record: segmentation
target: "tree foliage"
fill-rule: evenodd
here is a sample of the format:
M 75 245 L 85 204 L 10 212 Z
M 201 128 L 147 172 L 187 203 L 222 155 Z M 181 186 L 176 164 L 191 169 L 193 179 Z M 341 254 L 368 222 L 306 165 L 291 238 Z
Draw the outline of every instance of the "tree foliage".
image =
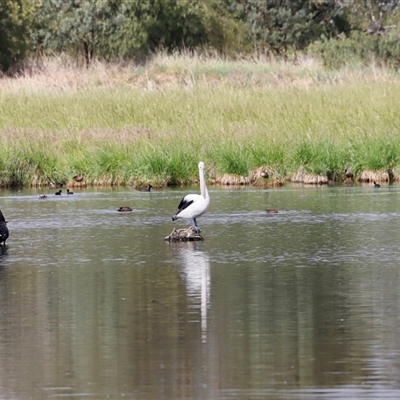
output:
M 400 0 L 137 0 L 0 0 L 0 70 L 5 70 L 30 53 L 63 52 L 82 60 L 89 66 L 92 59 L 97 58 L 111 61 L 136 58 L 161 49 L 168 51 L 187 49 L 213 50 L 223 54 L 234 54 L 258 51 L 269 55 L 288 56 L 307 49 L 311 43 L 321 43 L 349 36 L 353 31 L 382 35 L 386 33 L 387 24 L 391 24 L 393 31 L 398 33 L 399 18 L 397 12 Z M 392 49 L 388 49 L 389 54 L 398 54 Z M 395 43 L 386 39 L 386 43 Z
M 384 25 L 390 21 L 398 8 L 400 4 L 400 0 L 345 0 L 341 5 L 348 18 L 349 22 L 354 30 L 369 30 L 370 33 L 376 33 L 384 29 Z
M 41 51 L 64 51 L 77 56 L 83 56 L 87 67 L 94 56 L 103 56 L 110 59 L 117 56 L 123 48 L 126 53 L 131 49 L 136 51 L 141 48 L 146 39 L 139 28 L 139 24 L 133 13 L 129 13 L 129 7 L 134 8 L 137 2 L 129 2 L 126 6 L 122 0 L 97 1 L 93 0 L 74 0 L 67 2 L 63 0 L 43 0 L 43 5 L 38 14 L 36 33 L 33 39 L 34 49 Z
M 32 22 L 35 14 L 40 5 L 40 0 L 0 0 L 0 70 L 6 70 L 12 65 L 24 58 L 30 44 L 29 40 L 31 31 Z
M 334 31 L 334 25 L 330 22 L 339 15 L 340 7 L 333 0 L 321 1 L 299 0 L 237 0 L 232 3 L 232 7 L 238 12 L 240 18 L 246 22 L 251 41 L 255 48 L 260 48 L 267 52 L 282 55 L 286 54 L 290 50 L 301 50 L 308 46 L 308 44 L 317 38 L 322 34 L 329 35 Z
M 92 57 L 99 57 L 108 60 L 130 58 L 162 48 L 169 51 L 185 48 L 209 47 L 222 51 L 233 48 L 237 51 L 243 44 L 240 39 L 246 37 L 244 25 L 232 18 L 223 0 L 209 0 L 200 2 L 196 0 L 152 0 L 134 1 L 112 0 L 105 1 L 87 0 L 74 0 L 67 2 L 60 0 L 42 0 L 43 4 L 38 15 L 36 30 L 33 40 L 35 49 L 42 50 L 66 51 L 76 55 L 83 55 L 88 66 Z

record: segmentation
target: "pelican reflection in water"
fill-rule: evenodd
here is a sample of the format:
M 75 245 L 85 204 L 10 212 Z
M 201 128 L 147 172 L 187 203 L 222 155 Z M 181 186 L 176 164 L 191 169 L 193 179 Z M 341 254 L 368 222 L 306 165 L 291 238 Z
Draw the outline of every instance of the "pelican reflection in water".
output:
M 181 267 L 180 271 L 182 280 L 185 282 L 186 290 L 189 299 L 197 304 L 200 303 L 201 321 L 202 341 L 207 342 L 207 313 L 209 305 L 210 289 L 210 264 L 208 255 L 201 250 L 202 242 L 198 241 L 193 241 L 191 242 L 181 242 L 172 244 L 174 251 L 175 257 Z

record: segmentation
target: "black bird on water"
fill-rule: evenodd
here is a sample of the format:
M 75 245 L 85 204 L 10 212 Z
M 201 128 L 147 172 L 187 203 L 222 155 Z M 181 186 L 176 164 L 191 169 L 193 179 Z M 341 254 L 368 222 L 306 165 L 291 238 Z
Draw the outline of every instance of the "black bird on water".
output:
M 3 213 L 0 210 L 0 245 L 2 242 L 5 248 L 6 241 L 9 236 L 9 231 L 7 226 L 7 222 L 4 217 Z
M 127 206 L 123 206 L 121 207 L 116 211 L 121 212 L 128 212 L 132 211 L 132 208 L 131 208 Z
M 75 194 L 68 189 L 67 190 L 67 195 L 72 195 Z
M 150 192 L 152 188 L 152 185 L 148 185 L 148 186 L 147 188 L 143 188 L 138 191 L 142 192 Z
M 375 181 L 373 182 L 374 184 L 375 189 L 376 188 L 380 188 L 381 185 L 375 182 Z
M 59 191 L 54 194 L 56 195 L 61 195 L 62 191 L 61 188 Z

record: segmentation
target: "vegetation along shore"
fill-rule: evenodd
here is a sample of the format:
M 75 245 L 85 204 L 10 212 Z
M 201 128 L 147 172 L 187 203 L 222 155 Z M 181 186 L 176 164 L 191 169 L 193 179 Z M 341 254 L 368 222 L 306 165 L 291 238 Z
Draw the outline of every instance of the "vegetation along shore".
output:
M 42 67 L 17 78 L 3 77 L 0 81 L 0 183 L 2 187 L 57 184 L 66 185 L 142 185 L 150 183 L 155 186 L 188 184 L 197 180 L 197 163 L 202 159 L 208 167 L 206 174 L 211 183 L 278 185 L 290 180 L 311 183 L 326 183 L 330 181 L 344 181 L 346 167 L 354 176 L 354 180 L 375 181 L 398 180 L 400 171 L 400 149 L 399 132 L 400 74 L 383 68 L 355 67 L 333 71 L 323 69 L 315 60 L 306 58 L 296 63 L 253 61 L 225 61 L 221 59 L 159 54 L 144 66 L 125 66 L 96 63 L 89 69 L 79 68 L 60 59 L 49 59 Z M 77 183 L 71 178 L 79 173 L 86 178 Z
M 288 1 L 242 0 L 185 1 L 175 0 L 140 1 L 112 0 L 99 1 L 85 0 L 66 2 L 47 0 L 20 0 L 17 8 L 12 1 L 3 2 L 0 9 L 0 186 L 118 185 L 159 186 L 188 184 L 197 180 L 197 163 L 205 161 L 208 183 L 232 184 L 281 185 L 288 181 L 318 184 L 363 181 L 398 181 L 400 175 L 399 106 L 400 102 L 399 2 L 394 0 L 349 1 L 315 0 Z

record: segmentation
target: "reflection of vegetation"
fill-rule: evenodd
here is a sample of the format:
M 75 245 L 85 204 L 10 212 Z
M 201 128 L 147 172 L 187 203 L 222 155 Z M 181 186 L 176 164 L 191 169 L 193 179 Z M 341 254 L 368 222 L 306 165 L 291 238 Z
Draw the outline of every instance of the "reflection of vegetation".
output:
M 145 183 L 150 181 L 156 185 L 188 183 L 197 179 L 197 163 L 201 159 L 207 164 L 209 178 L 224 174 L 247 175 L 259 167 L 268 165 L 281 177 L 290 176 L 301 167 L 306 173 L 326 174 L 333 179 L 341 178 L 346 165 L 356 174 L 366 169 L 386 171 L 392 167 L 397 175 L 400 167 L 400 145 L 394 127 L 399 126 L 400 81 L 397 76 L 383 69 L 358 69 L 326 72 L 314 64 L 304 65 L 249 63 L 226 63 L 232 72 L 222 76 L 206 72 L 198 82 L 191 70 L 219 69 L 218 60 L 164 57 L 149 65 L 143 81 L 143 74 L 127 68 L 104 73 L 101 65 L 82 74 L 80 81 L 71 86 L 72 72 L 67 68 L 64 75 L 59 75 L 58 68 L 48 70 L 49 78 L 41 74 L 14 80 L 4 78 L 1 82 L 0 101 L 2 105 L 0 151 L 1 185 L 6 186 L 55 182 L 66 183 L 77 173 L 84 174 L 87 184 L 98 182 L 113 184 Z M 154 64 L 164 64 L 168 72 L 160 74 Z M 177 73 L 176 66 L 184 64 L 185 74 Z

